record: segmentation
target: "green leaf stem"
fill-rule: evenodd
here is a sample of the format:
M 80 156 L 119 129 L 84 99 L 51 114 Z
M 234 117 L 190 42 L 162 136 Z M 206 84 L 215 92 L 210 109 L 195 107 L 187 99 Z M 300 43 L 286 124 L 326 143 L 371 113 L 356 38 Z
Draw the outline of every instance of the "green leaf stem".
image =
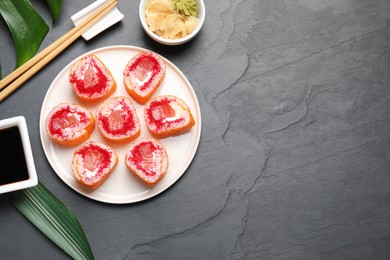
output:
M 74 259 L 95 259 L 86 236 L 80 224 L 72 210 L 65 205 L 48 190 L 40 181 L 37 186 L 27 189 L 18 191 L 11 193 L 10 199 L 14 206 L 43 233 L 64 251 Z

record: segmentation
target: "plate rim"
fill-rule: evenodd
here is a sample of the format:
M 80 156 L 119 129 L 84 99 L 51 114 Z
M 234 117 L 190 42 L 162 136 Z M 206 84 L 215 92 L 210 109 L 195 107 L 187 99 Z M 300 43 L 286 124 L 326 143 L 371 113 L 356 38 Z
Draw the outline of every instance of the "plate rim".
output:
M 70 188 L 77 193 L 92 200 L 109 204 L 132 204 L 150 199 L 159 195 L 174 185 L 184 174 L 188 169 L 195 157 L 199 146 L 202 128 L 200 105 L 196 94 L 192 85 L 182 71 L 172 62 L 160 54 L 156 52 L 164 61 L 167 64 L 177 73 L 178 73 L 185 82 L 192 99 L 196 107 L 195 108 L 198 115 L 196 135 L 195 138 L 195 144 L 192 151 L 189 155 L 189 159 L 183 167 L 183 172 L 178 174 L 166 185 L 156 192 L 148 194 L 147 195 L 137 199 L 119 200 L 113 200 L 94 197 L 91 193 L 83 192 L 67 182 L 64 176 L 58 173 L 53 164 L 54 159 L 50 157 L 44 143 L 44 137 L 45 131 L 43 122 L 45 122 L 46 116 L 44 111 L 47 105 L 50 92 L 55 88 L 54 84 L 58 81 L 74 62 L 83 57 L 90 54 L 94 54 L 99 52 L 112 50 L 116 51 L 120 49 L 135 51 L 152 51 L 145 48 L 131 45 L 108 45 L 110 46 L 99 47 L 81 54 L 66 64 L 57 74 L 46 91 L 41 107 L 40 112 L 39 123 L 40 141 L 46 158 L 55 174 Z

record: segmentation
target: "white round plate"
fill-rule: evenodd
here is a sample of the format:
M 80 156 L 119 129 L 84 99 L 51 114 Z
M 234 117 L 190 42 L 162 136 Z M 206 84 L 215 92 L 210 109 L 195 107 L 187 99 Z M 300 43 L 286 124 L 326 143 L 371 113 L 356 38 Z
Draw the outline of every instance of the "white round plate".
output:
M 176 182 L 184 173 L 193 159 L 199 143 L 201 132 L 201 117 L 199 104 L 195 93 L 191 85 L 183 73 L 167 59 L 163 58 L 167 66 L 165 77 L 154 96 L 170 94 L 181 98 L 188 104 L 196 122 L 194 127 L 188 132 L 184 134 L 159 140 L 166 148 L 169 158 L 169 166 L 165 177 L 153 187 L 147 186 L 131 174 L 125 165 L 124 159 L 128 145 L 120 145 L 108 144 L 117 152 L 119 161 L 117 166 L 109 178 L 96 190 L 90 190 L 80 185 L 75 179 L 71 170 L 71 163 L 75 147 L 66 147 L 55 144 L 50 140 L 45 131 L 45 123 L 47 115 L 53 107 L 62 102 L 74 103 L 82 105 L 94 113 L 100 103 L 91 105 L 81 102 L 74 94 L 68 80 L 68 76 L 71 65 L 83 56 L 90 54 L 96 55 L 107 67 L 111 72 L 117 83 L 117 91 L 110 97 L 119 96 L 129 96 L 124 87 L 122 73 L 128 61 L 137 53 L 146 50 L 138 47 L 117 45 L 101 48 L 85 53 L 71 62 L 59 73 L 50 86 L 45 96 L 40 113 L 40 136 L 43 149 L 48 160 L 55 172 L 66 184 L 79 193 L 87 197 L 98 201 L 115 204 L 122 204 L 138 202 L 158 195 Z M 150 136 L 144 123 L 143 106 L 133 101 L 141 124 L 141 136 Z M 90 139 L 105 143 L 96 126 Z

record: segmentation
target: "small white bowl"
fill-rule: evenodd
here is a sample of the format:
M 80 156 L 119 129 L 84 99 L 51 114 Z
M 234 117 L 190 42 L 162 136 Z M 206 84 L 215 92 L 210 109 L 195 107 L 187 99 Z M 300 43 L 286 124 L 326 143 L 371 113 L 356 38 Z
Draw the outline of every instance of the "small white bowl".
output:
M 15 174 L 15 168 L 12 167 L 13 164 L 24 164 L 24 162 L 18 161 L 14 161 L 20 157 L 24 157 L 25 161 L 26 169 L 25 177 L 16 179 L 12 182 L 7 180 L 7 183 L 0 185 L 0 194 L 32 187 L 38 184 L 38 179 L 34 162 L 31 147 L 27 126 L 24 116 L 18 116 L 16 117 L 9 118 L 0 121 L 0 137 L 2 140 L 11 136 L 16 138 L 10 141 L 12 145 L 20 145 L 18 151 L 14 150 L 16 152 L 10 152 L 10 150 L 5 151 L 8 155 L 0 159 L 0 161 L 4 161 L 9 165 L 7 166 L 3 165 L 2 175 Z M 8 156 L 11 157 L 11 154 L 18 154 L 18 158 L 7 158 Z M 9 147 L 5 147 L 4 142 L 0 148 L 1 149 L 9 149 Z M 19 136 L 20 133 L 20 139 Z
M 145 7 L 148 0 L 142 0 L 140 1 L 139 12 L 140 20 L 144 30 L 151 38 L 160 43 L 163 44 L 172 46 L 177 45 L 183 44 L 189 41 L 195 37 L 199 32 L 203 25 L 205 18 L 205 13 L 206 13 L 204 1 L 202 0 L 197 0 L 199 10 L 198 15 L 198 17 L 199 21 L 197 26 L 192 33 L 182 38 L 174 39 L 167 39 L 159 36 L 152 32 L 148 26 L 145 16 Z

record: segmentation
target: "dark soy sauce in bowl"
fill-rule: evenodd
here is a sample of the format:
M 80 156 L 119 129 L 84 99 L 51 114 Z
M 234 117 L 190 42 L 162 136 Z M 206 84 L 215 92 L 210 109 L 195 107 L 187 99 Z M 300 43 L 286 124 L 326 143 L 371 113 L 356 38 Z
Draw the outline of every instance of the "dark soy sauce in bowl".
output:
M 18 126 L 11 126 L 11 127 L 0 129 L 0 164 L 2 168 L 0 175 L 0 185 L 4 185 L 17 182 L 22 181 L 29 179 L 29 175 L 25 155 L 21 135 Z

